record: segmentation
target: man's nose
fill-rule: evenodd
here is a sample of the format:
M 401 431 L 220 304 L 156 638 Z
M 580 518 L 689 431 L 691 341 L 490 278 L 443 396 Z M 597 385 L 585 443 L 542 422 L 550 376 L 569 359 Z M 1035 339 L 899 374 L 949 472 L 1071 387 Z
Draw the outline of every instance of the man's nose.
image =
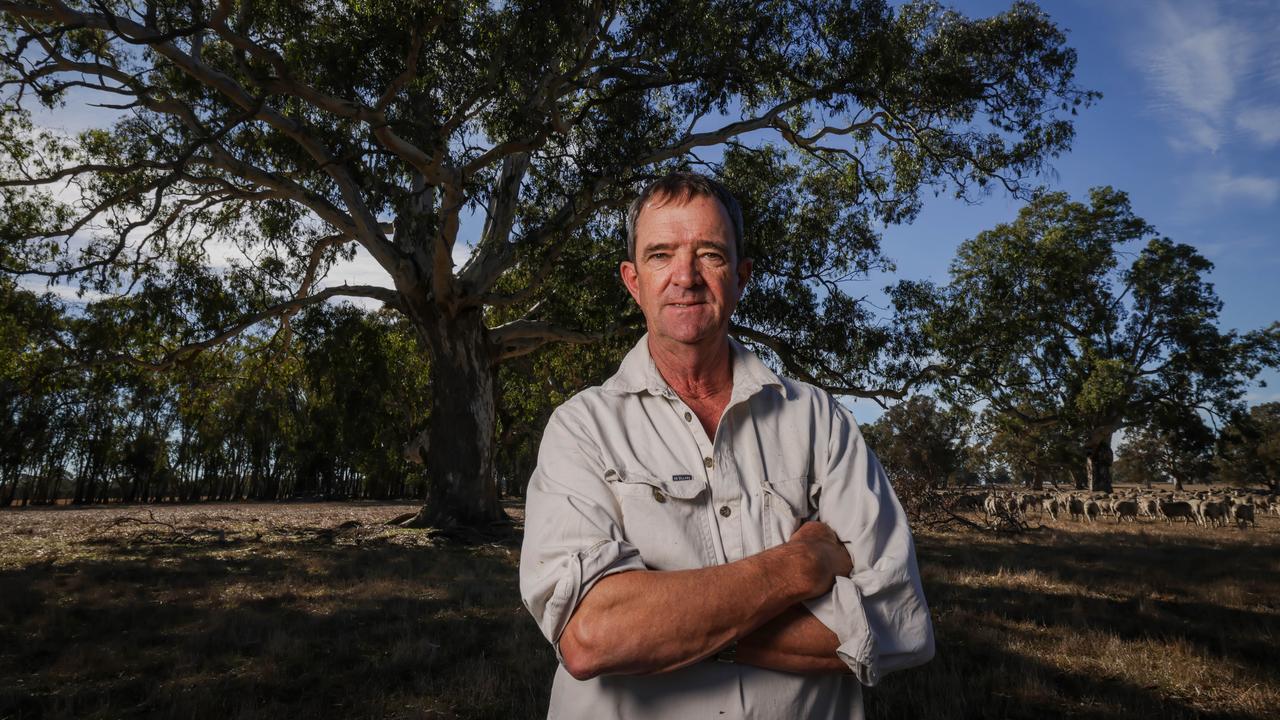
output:
M 678 254 L 673 264 L 672 281 L 681 286 L 694 286 L 699 285 L 703 282 L 695 253 Z

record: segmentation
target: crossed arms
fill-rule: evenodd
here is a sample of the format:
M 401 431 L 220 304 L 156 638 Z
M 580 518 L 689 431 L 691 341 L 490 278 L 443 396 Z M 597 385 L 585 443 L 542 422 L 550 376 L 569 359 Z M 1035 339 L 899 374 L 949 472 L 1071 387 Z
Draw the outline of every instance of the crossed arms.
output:
M 837 576 L 848 576 L 853 568 L 850 556 L 831 529 L 818 521 L 803 524 L 786 543 L 730 564 L 690 570 L 664 571 L 635 570 L 604 577 L 584 596 L 560 637 L 560 648 L 566 670 L 579 681 L 605 674 L 638 674 L 670 671 L 703 660 L 737 639 L 736 662 L 791 672 L 850 672 L 836 653 L 839 642 L 835 634 L 797 603 L 829 592 Z
M 547 639 L 554 644 L 568 673 L 580 679 L 612 674 L 645 674 L 676 670 L 708 658 L 737 640 L 736 662 L 769 669 L 805 673 L 852 672 L 862 684 L 873 685 L 887 672 L 924 663 L 933 655 L 933 636 L 907 520 L 878 462 L 862 440 L 851 417 L 836 407 L 819 422 L 814 444 L 823 451 L 812 480 L 818 487 L 816 522 L 802 523 L 787 540 L 733 562 L 692 569 L 653 571 L 623 528 L 618 495 L 611 488 L 590 416 L 582 410 L 590 396 L 557 411 L 544 434 L 543 450 L 527 493 L 525 539 L 520 569 L 522 599 Z M 625 497 L 653 503 L 646 484 L 629 483 Z

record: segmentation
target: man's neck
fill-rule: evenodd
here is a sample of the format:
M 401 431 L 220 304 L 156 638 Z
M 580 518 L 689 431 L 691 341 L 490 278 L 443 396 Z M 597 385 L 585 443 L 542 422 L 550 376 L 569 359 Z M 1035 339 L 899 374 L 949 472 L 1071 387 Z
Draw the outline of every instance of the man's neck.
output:
M 687 402 L 705 399 L 731 392 L 733 383 L 732 356 L 727 336 L 707 345 L 691 346 L 668 343 L 655 342 L 651 336 L 648 345 L 648 349 L 658 371 L 675 392 Z

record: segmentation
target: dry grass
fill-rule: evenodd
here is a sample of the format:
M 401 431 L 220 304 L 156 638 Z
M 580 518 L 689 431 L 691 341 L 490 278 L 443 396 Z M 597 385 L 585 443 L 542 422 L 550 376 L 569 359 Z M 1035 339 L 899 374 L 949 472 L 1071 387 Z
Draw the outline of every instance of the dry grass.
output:
M 554 658 L 519 602 L 516 578 L 517 538 L 472 547 L 432 543 L 419 532 L 382 527 L 378 523 L 407 510 L 405 505 L 245 505 L 156 508 L 107 508 L 12 511 L 0 516 L 0 673 L 0 718 L 499 718 L 528 716 L 545 707 Z M 337 527 L 354 519 L 358 527 Z
M 919 536 L 918 552 L 938 639 L 938 656 L 929 666 L 891 677 L 868 694 L 868 716 L 886 718 L 1275 718 L 1280 707 L 1280 518 L 1261 518 L 1258 530 L 1209 529 L 1151 522 L 1118 525 L 1110 519 L 1092 525 L 1063 521 L 1026 535 L 1014 537 L 957 533 Z
M 554 658 L 519 602 L 516 580 L 518 535 L 472 546 L 434 542 L 421 534 L 379 525 L 409 506 L 390 504 L 245 504 L 156 508 L 29 509 L 0 512 L 0 713 L 0 718 L 516 718 L 544 716 Z M 1258 530 L 1184 528 L 1180 526 L 1061 523 L 1025 536 L 1011 538 L 962 533 L 921 535 L 917 546 L 938 634 L 939 656 L 929 666 L 890 677 L 866 696 L 872 718 L 1268 718 L 1280 707 L 1280 553 L 1280 518 L 1261 518 Z

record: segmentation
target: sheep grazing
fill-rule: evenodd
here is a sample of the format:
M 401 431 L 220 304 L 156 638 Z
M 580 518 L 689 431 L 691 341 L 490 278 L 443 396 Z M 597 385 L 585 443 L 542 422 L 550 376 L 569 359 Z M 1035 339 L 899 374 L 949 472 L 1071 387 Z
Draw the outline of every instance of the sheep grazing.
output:
M 1238 527 L 1243 529 L 1248 525 L 1256 526 L 1256 522 L 1254 514 L 1254 506 L 1251 504 L 1238 504 L 1231 507 L 1231 514 Z
M 1018 513 L 1025 515 L 1030 510 L 1040 505 L 1040 497 L 1034 494 L 1028 494 L 1020 497 L 1017 502 Z
M 1217 501 L 1208 501 L 1201 504 L 1199 510 L 1199 520 L 1201 524 L 1215 527 L 1218 526 L 1226 526 L 1228 517 L 1230 513 L 1229 505 L 1225 502 Z
M 1203 498 L 1204 493 L 1198 493 L 1195 497 L 1189 498 L 1185 501 L 1190 506 L 1192 516 L 1197 524 L 1202 526 L 1205 524 L 1202 512 L 1202 507 L 1205 501 Z
M 1117 500 L 1112 505 L 1112 509 L 1118 523 L 1127 519 L 1137 523 L 1139 505 L 1137 501 L 1133 500 Z
M 1181 519 L 1185 522 L 1196 522 L 1197 518 L 1192 508 L 1192 506 L 1188 501 L 1170 500 L 1161 500 L 1158 504 L 1158 514 L 1163 517 L 1166 523 L 1170 523 L 1175 518 Z
M 1085 504 L 1083 500 L 1074 496 L 1069 496 L 1067 503 L 1071 519 L 1076 520 L 1085 518 Z

